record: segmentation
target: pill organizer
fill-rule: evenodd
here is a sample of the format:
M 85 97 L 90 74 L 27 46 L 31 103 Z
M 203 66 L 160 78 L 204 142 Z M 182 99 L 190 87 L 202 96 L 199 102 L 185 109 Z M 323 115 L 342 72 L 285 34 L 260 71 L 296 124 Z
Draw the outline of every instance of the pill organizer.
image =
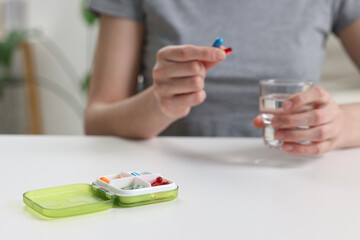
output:
M 99 177 L 91 184 L 74 184 L 30 191 L 23 194 L 23 200 L 26 205 L 38 213 L 46 217 L 53 218 L 58 218 L 84 214 L 108 209 L 112 207 L 132 207 L 149 204 L 173 200 L 178 196 L 178 187 L 173 181 L 158 174 L 147 172 L 121 172 L 119 173 Z

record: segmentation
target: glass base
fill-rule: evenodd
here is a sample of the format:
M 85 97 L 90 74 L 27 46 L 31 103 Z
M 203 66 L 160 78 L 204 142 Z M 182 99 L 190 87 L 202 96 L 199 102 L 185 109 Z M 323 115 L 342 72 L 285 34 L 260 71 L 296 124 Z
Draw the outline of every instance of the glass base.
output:
M 263 140 L 265 145 L 271 148 L 277 149 L 281 149 L 281 147 L 283 144 L 283 142 L 276 139 L 275 138 L 275 130 L 277 130 L 270 125 L 265 125 L 263 129 Z

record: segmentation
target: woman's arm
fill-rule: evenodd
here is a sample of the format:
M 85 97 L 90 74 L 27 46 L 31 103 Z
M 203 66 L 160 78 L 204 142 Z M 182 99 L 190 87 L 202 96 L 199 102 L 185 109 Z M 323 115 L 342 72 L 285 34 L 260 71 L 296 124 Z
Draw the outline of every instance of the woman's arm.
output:
M 140 93 L 136 94 L 137 77 L 141 60 L 141 51 L 144 32 L 144 26 L 134 21 L 102 15 L 101 20 L 99 37 L 92 76 L 88 103 L 85 114 L 85 126 L 86 134 L 97 135 L 115 135 L 130 138 L 144 139 L 156 136 L 175 120 L 185 116 L 190 112 L 190 108 L 203 102 L 205 98 L 204 81 L 207 70 L 226 58 L 223 50 L 210 47 L 200 47 L 187 45 L 179 46 L 168 46 L 158 51 L 156 64 L 153 70 L 153 85 Z
M 339 148 L 356 147 L 360 147 L 360 103 L 354 104 L 339 105 L 343 113 L 343 129 L 341 139 L 339 142 Z M 344 47 L 354 62 L 358 67 L 360 73 L 360 18 L 355 23 L 350 26 L 338 34 L 342 42 Z
M 357 20 L 357 21 L 339 33 L 339 37 L 344 47 L 347 51 L 347 52 L 353 60 L 360 70 L 360 19 Z
M 124 137 L 137 138 L 146 138 L 155 135 L 159 130 L 168 125 L 171 121 L 163 116 L 158 106 L 158 102 L 150 89 L 135 96 L 136 90 L 137 78 L 139 71 L 144 28 L 142 24 L 134 21 L 102 15 L 100 23 L 100 29 L 90 89 L 88 104 L 85 115 L 85 126 L 86 134 L 95 135 L 119 135 Z

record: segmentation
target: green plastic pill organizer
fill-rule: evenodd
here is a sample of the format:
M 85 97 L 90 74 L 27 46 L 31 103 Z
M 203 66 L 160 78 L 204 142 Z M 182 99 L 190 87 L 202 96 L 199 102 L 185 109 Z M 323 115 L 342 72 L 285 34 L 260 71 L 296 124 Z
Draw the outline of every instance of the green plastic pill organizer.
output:
M 92 184 L 74 184 L 30 191 L 23 194 L 23 200 L 26 205 L 40 214 L 46 217 L 53 218 L 60 218 L 84 214 L 108 209 L 112 207 L 132 207 L 149 204 L 173 200 L 178 196 L 178 186 L 172 181 L 158 174 L 146 172 L 122 172 L 118 174 L 109 175 L 97 178 Z

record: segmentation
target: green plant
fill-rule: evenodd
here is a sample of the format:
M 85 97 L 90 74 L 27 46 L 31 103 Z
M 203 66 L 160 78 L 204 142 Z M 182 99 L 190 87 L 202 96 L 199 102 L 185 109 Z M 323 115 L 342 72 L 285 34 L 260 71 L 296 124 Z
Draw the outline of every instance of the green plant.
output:
M 91 26 L 95 25 L 97 21 L 97 16 L 95 15 L 90 11 L 89 10 L 87 6 L 88 6 L 90 0 L 83 0 L 82 2 L 81 9 L 83 18 L 88 25 Z
M 3 41 L 0 42 L 0 70 L 1 68 L 0 77 L 0 96 L 2 95 L 5 85 L 11 81 L 15 79 L 14 78 L 11 73 L 12 62 L 14 54 L 19 45 L 31 34 L 27 31 L 23 30 L 12 30 Z
M 88 6 L 90 0 L 83 0 L 81 6 L 81 8 L 83 19 L 88 26 L 89 27 L 93 27 L 97 22 L 97 16 L 89 10 L 87 6 Z M 83 78 L 81 84 L 83 91 L 88 92 L 90 84 L 91 76 L 91 71 L 89 70 Z
M 91 77 L 91 73 L 89 71 L 84 78 L 82 82 L 82 87 L 83 91 L 87 92 L 89 89 Z

